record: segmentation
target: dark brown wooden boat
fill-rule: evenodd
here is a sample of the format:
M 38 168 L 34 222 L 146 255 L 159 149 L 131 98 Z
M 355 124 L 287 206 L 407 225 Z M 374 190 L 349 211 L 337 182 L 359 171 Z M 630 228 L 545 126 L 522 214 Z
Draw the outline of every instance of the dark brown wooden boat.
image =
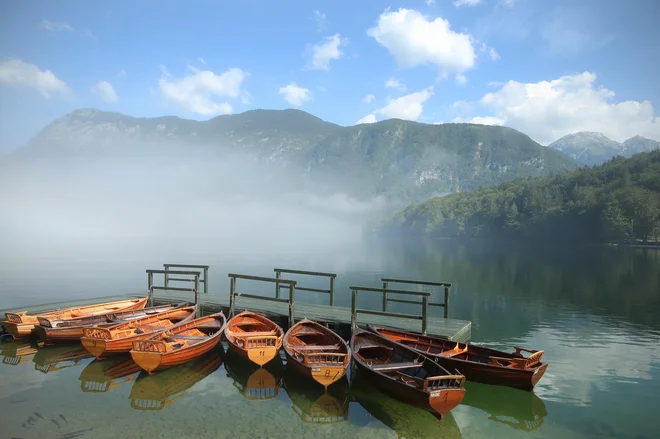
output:
M 224 332 L 229 346 L 231 350 L 241 357 L 247 359 L 260 366 L 262 366 L 270 361 L 277 356 L 282 345 L 283 331 L 276 323 L 261 315 L 246 311 L 236 315 L 228 322 Z
M 196 305 L 172 309 L 126 322 L 119 323 L 108 327 L 89 327 L 83 328 L 83 335 L 80 339 L 81 343 L 88 351 L 99 359 L 114 354 L 127 353 L 132 349 L 134 341 L 148 338 L 177 324 L 192 320 L 195 316 L 197 309 Z
M 427 409 L 441 418 L 461 402 L 465 393 L 464 385 L 465 377 L 456 371 L 452 374 L 446 369 L 427 357 L 404 345 L 394 342 L 376 333 L 355 328 L 351 341 L 351 348 L 353 352 L 353 358 L 359 369 L 361 374 L 371 381 L 382 391 L 407 403 Z
M 156 371 L 185 363 L 199 357 L 217 346 L 220 341 L 227 322 L 223 312 L 214 314 L 178 324 L 145 340 L 134 341 L 132 350 L 130 352 L 131 356 L 136 363 L 150 374 Z
M 152 316 L 186 306 L 188 302 L 181 302 L 177 303 L 169 304 L 134 310 L 82 317 L 80 318 L 61 320 L 51 319 L 39 316 L 38 319 L 39 325 L 35 326 L 36 333 L 43 344 L 50 344 L 58 342 L 66 342 L 79 341 L 83 335 L 84 328 L 91 327 L 106 328 L 124 322 L 131 321 L 145 317 Z
M 215 349 L 187 363 L 166 370 L 161 373 L 151 376 L 145 372 L 141 372 L 132 387 L 129 395 L 131 408 L 138 410 L 146 410 L 150 411 L 161 410 L 173 404 L 187 393 L 188 389 L 218 369 L 222 364 L 221 349 Z
M 287 364 L 291 365 L 298 373 L 314 380 L 326 388 L 346 375 L 346 371 L 350 363 L 351 355 L 349 346 L 339 335 L 327 328 L 317 323 L 307 319 L 303 319 L 291 327 L 285 335 L 283 345 L 287 359 Z
M 42 317 L 50 319 L 61 320 L 73 319 L 88 316 L 106 314 L 121 311 L 126 311 L 145 308 L 149 297 L 142 297 L 144 298 L 128 299 L 111 302 L 100 303 L 57 310 L 31 315 L 25 311 L 16 313 L 12 312 L 5 313 L 6 320 L 3 324 L 4 329 L 17 339 L 30 336 L 37 325 L 39 325 L 38 317 Z
M 379 327 L 369 325 L 368 329 L 377 333 L 395 342 L 406 346 L 422 354 L 431 358 L 439 364 L 447 368 L 456 368 L 469 380 L 489 384 L 508 386 L 524 390 L 531 391 L 546 371 L 548 364 L 540 362 L 545 351 L 541 350 L 531 350 L 515 347 L 515 353 L 510 353 L 465 343 L 460 343 L 437 337 L 428 336 L 389 328 Z M 522 352 L 527 352 L 531 354 L 527 357 L 523 357 Z

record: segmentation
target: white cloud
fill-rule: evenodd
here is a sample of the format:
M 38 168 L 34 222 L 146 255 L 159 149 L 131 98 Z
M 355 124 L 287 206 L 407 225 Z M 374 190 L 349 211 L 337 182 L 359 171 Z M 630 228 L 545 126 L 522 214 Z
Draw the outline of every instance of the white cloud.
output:
M 312 99 L 312 97 L 309 89 L 296 85 L 293 81 L 287 85 L 283 87 L 279 88 L 278 93 L 283 96 L 286 101 L 293 106 L 297 108 L 301 106 Z
M 517 1 L 518 0 L 501 0 L 501 2 L 505 5 L 509 7 L 513 7 Z
M 362 124 L 368 124 L 377 122 L 375 114 L 370 114 L 366 116 L 365 116 L 357 121 L 355 124 L 355 125 Z
M 455 77 L 456 81 L 459 85 L 465 85 L 468 81 L 467 77 L 463 74 L 462 73 L 458 73 Z
M 43 20 L 41 23 L 41 27 L 49 31 L 53 32 L 70 31 L 74 31 L 74 28 L 68 24 L 64 22 L 54 22 L 47 20 Z
M 481 3 L 481 0 L 457 0 L 455 1 L 454 2 L 454 6 L 457 7 L 465 6 L 472 7 L 477 5 Z
M 435 0 L 425 0 L 426 5 L 430 7 L 435 5 Z
M 198 60 L 201 64 L 205 65 L 207 64 L 204 58 L 203 57 L 199 57 Z
M 523 132 L 542 144 L 548 144 L 565 135 L 580 131 L 593 131 L 600 132 L 616 141 L 623 141 L 633 136 L 638 135 L 660 140 L 660 118 L 654 116 L 654 110 L 650 101 L 639 102 L 630 100 L 616 103 L 611 102 L 616 93 L 601 86 L 595 85 L 597 76 L 589 71 L 580 74 L 566 75 L 554 80 L 535 83 L 507 82 L 497 91 L 486 94 L 480 101 L 481 105 L 489 109 L 494 113 L 493 117 L 507 125 Z
M 373 94 L 369 94 L 362 98 L 362 102 L 369 104 L 370 103 L 375 99 L 375 96 Z
M 96 85 L 92 87 L 92 92 L 96 94 L 103 100 L 107 102 L 115 102 L 118 100 L 118 96 L 114 89 L 110 83 L 106 81 L 99 81 Z
M 18 59 L 11 59 L 0 62 L 0 82 L 8 85 L 15 86 L 30 87 L 35 89 L 46 98 L 50 97 L 50 93 L 68 93 L 70 90 L 66 83 L 58 78 L 49 70 L 41 70 L 36 65 L 28 63 Z
M 504 121 L 496 117 L 489 116 L 485 117 L 477 116 L 478 117 L 467 118 L 457 117 L 452 120 L 453 123 L 469 123 L 487 125 L 503 125 Z
M 344 53 L 340 50 L 340 46 L 345 46 L 349 40 L 341 38 L 340 34 L 337 33 L 326 38 L 324 43 L 313 45 L 311 48 L 312 55 L 309 63 L 306 67 L 307 70 L 330 70 L 330 60 L 339 60 Z
M 243 82 L 248 74 L 239 68 L 231 68 L 218 75 L 209 70 L 202 70 L 189 66 L 190 74 L 181 78 L 175 78 L 170 75 L 165 67 L 161 66 L 162 74 L 159 85 L 162 96 L 167 100 L 187 111 L 203 115 L 228 114 L 232 112 L 232 106 L 227 102 L 218 102 L 215 98 L 236 98 L 240 96 L 244 99 L 248 96 L 242 88 Z
M 123 69 L 122 69 L 118 72 L 117 76 L 121 79 L 122 79 L 126 78 L 127 74 L 125 70 Z
M 433 94 L 433 87 L 430 87 L 424 90 L 406 95 L 395 99 L 390 99 L 387 105 L 375 112 L 384 115 L 390 118 L 396 118 L 416 121 L 421 115 L 423 111 L 423 105 Z
M 426 64 L 435 64 L 443 74 L 450 73 L 460 73 L 474 67 L 476 57 L 471 35 L 451 31 L 449 22 L 439 16 L 431 21 L 418 11 L 401 8 L 395 12 L 388 8 L 379 17 L 377 25 L 366 32 L 388 50 L 395 58 L 401 67 L 410 68 Z
M 403 84 L 402 84 L 397 80 L 394 78 L 390 78 L 384 83 L 385 88 L 393 88 L 402 91 L 404 91 L 408 88 Z
M 493 48 L 489 48 L 489 54 L 491 58 L 493 61 L 497 61 L 501 59 L 501 57 L 498 52 L 494 49 Z
M 327 18 L 326 14 L 321 12 L 318 10 L 314 10 L 314 18 L 316 22 L 317 30 L 319 32 L 323 32 L 327 26 Z

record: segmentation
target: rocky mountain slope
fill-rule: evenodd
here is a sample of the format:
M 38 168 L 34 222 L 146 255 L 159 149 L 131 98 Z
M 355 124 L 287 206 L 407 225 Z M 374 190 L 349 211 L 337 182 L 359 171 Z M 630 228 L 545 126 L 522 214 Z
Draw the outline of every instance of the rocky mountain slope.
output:
M 636 136 L 621 143 L 616 142 L 597 132 L 579 132 L 573 134 L 567 135 L 550 144 L 549 147 L 559 150 L 573 159 L 581 165 L 587 165 L 589 166 L 601 164 L 613 157 L 619 155 L 626 157 L 630 157 L 635 154 L 642 152 L 648 152 L 660 147 L 660 142 L 645 138 L 640 136 Z
M 239 114 L 219 116 L 207 121 L 186 120 L 175 117 L 141 118 L 89 109 L 75 111 L 53 122 L 8 158 L 13 164 L 42 162 L 62 157 L 117 158 L 124 164 L 128 157 L 156 158 L 175 157 L 183 163 L 188 159 L 226 161 L 231 157 L 240 156 L 270 169 L 296 176 L 298 184 L 303 181 L 360 197 L 385 195 L 397 198 L 404 202 L 418 201 L 439 193 L 455 192 L 523 177 L 563 172 L 575 168 L 575 164 L 561 153 L 540 145 L 525 135 L 510 128 L 469 124 L 430 125 L 395 119 L 372 124 L 343 127 L 327 122 L 300 110 L 254 110 Z

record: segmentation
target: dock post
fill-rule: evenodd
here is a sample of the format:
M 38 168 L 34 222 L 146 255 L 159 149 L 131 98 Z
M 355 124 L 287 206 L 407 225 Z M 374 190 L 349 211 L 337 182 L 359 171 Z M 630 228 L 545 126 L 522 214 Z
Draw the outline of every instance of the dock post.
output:
M 292 283 L 289 286 L 289 327 L 293 326 L 294 322 L 294 314 L 295 292 L 295 287 Z M 278 292 L 279 290 L 279 282 L 278 284 Z
M 198 305 L 199 303 L 199 275 L 195 275 L 194 280 L 194 286 L 195 304 Z M 199 313 L 199 308 L 198 311 Z
M 448 311 L 449 291 L 449 286 L 445 286 L 444 289 L 444 318 L 448 318 Z
M 387 292 L 383 292 L 383 296 L 382 311 L 385 312 L 387 311 Z M 389 282 L 385 281 L 383 283 L 383 289 L 387 289 L 388 285 L 388 283 Z
M 208 267 L 204 267 L 204 280 L 203 278 L 204 284 L 204 293 L 207 294 L 208 294 Z
M 153 306 L 153 288 L 150 284 L 149 288 L 148 299 L 149 306 Z
M 276 298 L 279 299 L 280 297 L 280 283 L 278 282 L 275 283 L 276 287 Z M 281 272 L 276 270 L 276 279 L 280 279 L 281 277 Z
M 153 282 L 153 273 L 149 272 L 148 273 L 148 289 L 151 293 L 152 290 Z
M 354 330 L 357 326 L 356 304 L 357 294 L 357 290 L 353 289 L 352 292 L 351 316 L 351 329 Z
M 428 308 L 428 296 L 423 296 L 422 301 L 422 334 L 425 335 L 427 334 L 427 322 L 428 312 L 427 314 Z
M 169 269 L 170 268 L 166 265 L 165 264 L 164 271 L 165 269 L 164 278 L 164 286 L 166 289 L 169 285 L 169 277 L 167 272 Z
M 334 306 L 334 295 L 335 279 L 334 277 L 330 277 L 330 306 Z
M 230 277 L 230 300 L 229 317 L 233 316 L 235 300 L 235 298 L 236 278 L 232 277 Z

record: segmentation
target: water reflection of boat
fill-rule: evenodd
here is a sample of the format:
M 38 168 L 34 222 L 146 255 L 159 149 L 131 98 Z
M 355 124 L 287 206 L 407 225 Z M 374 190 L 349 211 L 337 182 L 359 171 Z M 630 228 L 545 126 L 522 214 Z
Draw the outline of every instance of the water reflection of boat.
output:
M 106 392 L 126 383 L 135 381 L 141 369 L 130 357 L 121 356 L 101 361 L 96 359 L 87 365 L 80 374 L 81 388 L 82 392 Z
M 282 376 L 284 369 L 281 356 L 277 355 L 263 367 L 259 367 L 245 359 L 240 357 L 230 349 L 226 352 L 224 366 L 230 378 L 234 380 L 233 384 L 244 397 L 249 400 L 254 401 L 268 400 L 276 397 L 282 384 Z
M 451 412 L 447 413 L 441 421 L 428 411 L 402 402 L 378 391 L 375 387 L 360 374 L 356 374 L 351 383 L 351 400 L 358 402 L 369 414 L 396 432 L 399 438 L 417 438 L 421 439 L 428 438 L 457 439 L 462 438 L 461 432 Z M 361 423 L 358 418 L 350 422 Z
M 0 354 L 3 355 L 3 364 L 16 365 L 26 363 L 31 361 L 32 357 L 37 351 L 36 345 L 33 344 L 27 341 L 16 341 L 10 342 L 0 343 Z
M 222 348 L 218 346 L 207 353 L 189 362 L 164 370 L 157 374 L 149 375 L 146 371 L 142 371 L 132 386 L 129 398 L 131 399 L 130 406 L 137 410 L 161 410 L 175 402 L 185 394 L 188 389 L 218 369 L 222 363 Z
M 35 364 L 35 369 L 44 373 L 53 372 L 70 367 L 77 366 L 81 360 L 94 357 L 79 344 L 77 345 L 57 345 L 40 348 L 32 360 Z M 73 364 L 64 364 L 72 361 Z
M 508 425 L 513 428 L 528 431 L 534 431 L 541 427 L 547 412 L 544 402 L 536 394 L 505 387 L 494 387 L 489 385 L 467 382 L 466 387 L 466 395 L 462 404 L 483 410 L 489 414 L 489 420 Z
M 349 397 L 349 391 L 348 380 L 344 378 L 333 385 L 329 387 L 327 391 L 305 380 L 301 380 L 299 375 L 288 369 L 284 373 L 284 384 L 286 391 L 292 402 L 294 411 L 305 423 L 318 424 L 332 424 L 348 421 Z

